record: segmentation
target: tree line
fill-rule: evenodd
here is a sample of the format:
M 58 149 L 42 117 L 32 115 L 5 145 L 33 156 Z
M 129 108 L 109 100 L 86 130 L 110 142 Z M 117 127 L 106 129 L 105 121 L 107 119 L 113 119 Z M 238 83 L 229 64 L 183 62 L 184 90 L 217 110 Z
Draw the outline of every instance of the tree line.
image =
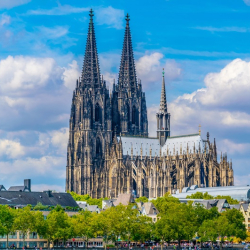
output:
M 153 202 L 159 211 L 158 220 L 154 224 L 151 218 L 140 214 L 136 204 L 129 204 L 128 206 L 120 205 L 106 209 L 100 213 L 91 212 L 82 210 L 70 218 L 62 207 L 57 206 L 44 218 L 42 211 L 33 210 L 30 206 L 19 209 L 14 209 L 7 206 L 0 206 L 0 235 L 7 235 L 7 246 L 8 244 L 8 235 L 18 230 L 23 236 L 24 246 L 25 244 L 25 236 L 30 232 L 36 232 L 50 243 L 61 241 L 65 243 L 67 239 L 73 238 L 77 236 L 83 238 L 87 246 L 90 238 L 94 238 L 98 236 L 102 236 L 105 243 L 112 241 L 115 245 L 120 239 L 129 242 L 143 242 L 153 240 L 162 244 L 165 242 L 177 241 L 180 245 L 181 240 L 191 240 L 195 237 L 198 237 L 200 241 L 215 241 L 219 237 L 223 241 L 225 237 L 237 237 L 243 240 L 247 237 L 245 225 L 243 224 L 244 218 L 241 212 L 235 209 L 230 209 L 220 214 L 215 206 L 208 210 L 201 205 L 197 205 L 180 203 L 179 200 L 173 197 L 167 193 L 164 197 L 158 198 Z

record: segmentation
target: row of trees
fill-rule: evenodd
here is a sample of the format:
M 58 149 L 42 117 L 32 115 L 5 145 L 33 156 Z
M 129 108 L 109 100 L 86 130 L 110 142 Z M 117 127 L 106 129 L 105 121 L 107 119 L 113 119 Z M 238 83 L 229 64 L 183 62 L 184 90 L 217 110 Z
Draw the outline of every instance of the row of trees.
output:
M 0 235 L 7 235 L 17 230 L 24 236 L 31 232 L 35 232 L 52 243 L 60 240 L 64 242 L 68 239 L 79 236 L 83 238 L 86 243 L 92 238 L 99 236 L 103 237 L 104 243 L 111 241 L 115 243 L 119 239 L 129 241 L 144 242 L 150 240 L 154 240 L 163 243 L 163 242 L 178 241 L 180 245 L 181 240 L 190 240 L 197 236 L 203 241 L 214 241 L 220 236 L 222 241 L 226 237 L 234 236 L 243 239 L 247 238 L 246 232 L 243 215 L 238 210 L 234 209 L 228 210 L 220 214 L 215 206 L 207 211 L 203 206 L 179 203 L 181 202 L 167 193 L 164 197 L 155 199 L 154 203 L 160 213 L 157 222 L 153 223 L 151 218 L 139 214 L 139 212 L 135 204 L 131 204 L 127 206 L 121 205 L 109 208 L 99 214 L 86 211 L 81 211 L 76 215 L 69 217 L 62 207 L 58 206 L 51 211 L 45 219 L 41 211 L 34 211 L 28 206 L 22 209 L 15 210 L 5 206 L 0 206 Z M 26 237 L 23 237 L 24 242 Z

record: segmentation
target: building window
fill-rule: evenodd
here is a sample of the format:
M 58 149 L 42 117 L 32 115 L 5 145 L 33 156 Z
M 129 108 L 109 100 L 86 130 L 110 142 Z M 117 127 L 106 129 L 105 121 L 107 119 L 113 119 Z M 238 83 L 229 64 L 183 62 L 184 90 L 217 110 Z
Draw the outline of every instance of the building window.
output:
M 33 232 L 29 234 L 29 239 L 37 239 L 37 233 Z
M 9 239 L 17 239 L 17 233 L 16 232 L 9 235 Z

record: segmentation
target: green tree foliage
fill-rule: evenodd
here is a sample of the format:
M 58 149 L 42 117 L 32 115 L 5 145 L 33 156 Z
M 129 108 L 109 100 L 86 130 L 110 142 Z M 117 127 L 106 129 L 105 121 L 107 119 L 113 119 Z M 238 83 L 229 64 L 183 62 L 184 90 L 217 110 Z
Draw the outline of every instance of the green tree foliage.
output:
M 180 204 L 180 203 L 179 199 L 174 197 L 169 193 L 167 192 L 163 197 L 159 197 L 156 199 L 151 201 L 159 211 L 159 212 L 164 214 L 167 213 L 168 209 L 174 205 L 172 204 Z
M 10 233 L 12 233 L 14 230 L 13 226 L 14 224 L 16 214 L 16 210 L 10 208 L 6 205 L 2 206 L 0 206 L 0 235 L 2 236 L 7 235 L 7 247 L 8 245 L 8 241 L 9 237 L 8 237 Z
M 71 225 L 69 217 L 64 211 L 61 206 L 56 206 L 56 208 L 49 213 L 46 220 L 45 221 L 45 232 L 42 236 L 48 239 L 49 245 L 52 241 L 53 245 L 55 241 L 61 239 L 65 241 L 66 239 L 70 238 L 73 234 L 72 223 Z
M 98 232 L 97 221 L 97 216 L 99 216 L 95 213 L 91 213 L 90 211 L 81 211 L 79 214 L 72 218 L 73 230 L 73 232 L 74 236 L 78 236 L 82 237 L 85 241 L 85 245 L 88 246 L 88 242 L 90 238 L 96 237 Z
M 205 192 L 204 194 L 201 192 L 197 192 L 195 193 L 194 193 L 190 195 L 189 195 L 185 198 L 190 199 L 204 199 L 208 200 L 210 199 L 214 199 L 214 198 L 213 196 L 208 194 L 208 192 Z
M 42 205 L 42 203 L 40 202 L 36 203 L 38 204 L 32 209 L 37 210 L 44 210 L 48 209 L 48 206 Z
M 106 200 L 109 198 L 102 198 L 98 199 L 94 198 L 91 198 L 89 194 L 83 195 L 76 194 L 75 192 L 70 192 L 70 193 L 74 200 L 79 201 L 85 201 L 90 205 L 99 205 L 97 206 L 101 208 L 102 206 L 102 200 Z
M 145 203 L 148 202 L 148 198 L 144 196 L 141 197 L 135 199 L 136 204 L 137 203 L 141 202 Z
M 219 195 L 214 197 L 214 196 L 208 194 L 208 192 L 203 193 L 201 192 L 197 192 L 187 196 L 186 198 L 191 199 L 203 199 L 207 200 L 212 199 L 225 199 L 227 200 L 229 204 L 239 204 L 239 201 L 235 199 L 234 199 L 230 196 L 225 196 Z
M 30 232 L 36 232 L 36 226 L 35 221 L 36 217 L 35 216 L 35 212 L 31 210 L 30 206 L 27 206 L 22 209 L 18 209 L 16 214 L 13 227 L 16 229 L 14 230 L 19 230 L 23 238 L 23 244 L 25 243 L 25 239 L 29 231 Z
M 239 204 L 239 201 L 235 199 L 234 199 L 230 196 L 223 196 L 219 195 L 214 198 L 216 199 L 226 199 L 227 200 L 229 204 Z

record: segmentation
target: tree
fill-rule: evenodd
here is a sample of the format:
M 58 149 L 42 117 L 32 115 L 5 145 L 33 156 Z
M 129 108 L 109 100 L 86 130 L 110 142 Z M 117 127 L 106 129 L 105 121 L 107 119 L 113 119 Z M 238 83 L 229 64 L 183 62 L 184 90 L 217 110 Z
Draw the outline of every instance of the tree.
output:
M 196 222 L 197 226 L 200 226 L 203 222 L 203 221 L 207 220 L 211 220 L 220 216 L 220 214 L 217 207 L 213 207 L 209 209 L 206 209 L 202 204 L 198 203 L 194 205 L 193 208 L 196 215 Z
M 208 192 L 203 193 L 201 192 L 198 192 L 194 193 L 190 195 L 189 195 L 185 198 L 190 199 L 204 199 L 208 200 L 210 199 L 214 199 L 214 198 L 213 196 L 208 194 Z
M 0 206 L 0 235 L 4 236 L 5 234 L 7 237 L 7 246 L 8 248 L 9 235 L 12 231 L 13 233 L 13 227 L 15 219 L 16 214 L 16 210 L 12 209 L 6 205 L 2 206 Z
M 41 235 L 48 239 L 48 245 L 50 246 L 51 241 L 54 244 L 55 241 L 60 239 L 64 240 L 70 238 L 72 235 L 72 228 L 70 222 L 69 217 L 62 208 L 61 206 L 57 205 L 56 208 L 51 211 L 48 215 L 46 221 L 45 219 L 44 231 L 44 235 Z
M 202 242 L 209 241 L 215 242 L 218 236 L 219 236 L 217 230 L 217 223 L 218 223 L 217 219 L 210 219 L 212 220 L 207 220 L 203 221 L 202 225 L 199 228 L 198 234 L 200 235 L 200 241 Z M 213 248 L 213 243 L 212 245 L 212 250 Z
M 233 235 L 237 237 L 237 238 L 241 238 L 242 240 L 246 239 L 247 236 L 246 231 L 245 224 L 243 223 L 244 221 L 244 217 L 242 213 L 238 210 L 234 208 L 232 209 L 230 209 L 222 213 L 222 216 L 226 218 L 228 218 L 227 219 L 229 223 L 232 227 L 231 235 Z
M 174 233 L 171 229 L 170 225 L 166 224 L 168 223 L 168 217 L 164 216 L 162 218 L 158 219 L 158 220 L 155 225 L 155 231 L 156 237 L 158 237 L 160 239 L 161 243 L 161 249 L 163 248 L 163 244 L 166 240 L 166 242 L 170 242 L 174 237 Z
M 144 196 L 141 197 L 135 199 L 136 204 L 137 203 L 141 202 L 145 203 L 148 202 L 148 198 Z
M 25 243 L 25 238 L 28 233 L 28 232 L 32 232 L 36 231 L 35 222 L 35 218 L 33 210 L 32 212 L 30 206 L 28 206 L 21 209 L 18 209 L 16 214 L 13 227 L 15 230 L 19 230 L 21 232 L 23 239 L 23 246 Z
M 225 196 L 219 195 L 214 198 L 216 199 L 226 199 L 229 204 L 239 204 L 239 201 L 235 199 L 234 199 L 230 196 Z
M 174 204 L 180 204 L 180 203 L 179 199 L 174 197 L 168 192 L 162 197 L 158 197 L 157 199 L 153 200 L 152 201 L 152 202 L 159 211 L 159 212 L 163 214 L 167 213 L 168 209 Z
M 197 228 L 196 225 L 196 215 L 192 206 L 181 203 L 172 203 L 168 208 L 167 213 L 161 213 L 161 219 L 166 226 L 167 227 L 162 226 L 160 222 L 158 222 L 159 228 L 159 236 L 162 237 L 162 233 L 166 233 L 164 237 L 169 238 L 171 237 L 173 240 L 177 240 L 180 247 L 180 244 L 181 240 L 191 240 L 195 233 Z M 161 230 L 160 228 L 161 225 Z M 168 230 L 169 232 L 166 231 Z
M 74 230 L 74 234 L 75 236 L 79 236 L 83 238 L 85 242 L 85 244 L 88 248 L 88 243 L 89 239 L 94 237 L 97 233 L 97 227 L 93 227 L 96 226 L 96 222 L 95 220 L 97 215 L 96 213 L 92 213 L 89 211 L 81 211 L 80 214 L 79 214 L 72 218 L 72 222 Z
M 82 195 L 77 194 L 74 192 L 70 192 L 70 193 L 74 200 L 79 201 L 85 201 L 90 205 L 99 205 L 97 206 L 101 208 L 102 206 L 102 200 L 108 200 L 108 198 L 99 198 L 101 199 L 91 198 L 92 197 L 88 194 Z
M 119 237 L 123 239 L 125 239 L 128 231 L 127 223 L 128 221 L 128 213 L 126 213 L 126 210 L 127 206 L 121 205 L 120 203 L 120 205 L 113 207 L 108 208 L 108 209 L 103 212 L 104 216 L 106 216 L 109 222 L 109 229 L 107 237 L 113 242 L 115 243 L 118 241 Z

